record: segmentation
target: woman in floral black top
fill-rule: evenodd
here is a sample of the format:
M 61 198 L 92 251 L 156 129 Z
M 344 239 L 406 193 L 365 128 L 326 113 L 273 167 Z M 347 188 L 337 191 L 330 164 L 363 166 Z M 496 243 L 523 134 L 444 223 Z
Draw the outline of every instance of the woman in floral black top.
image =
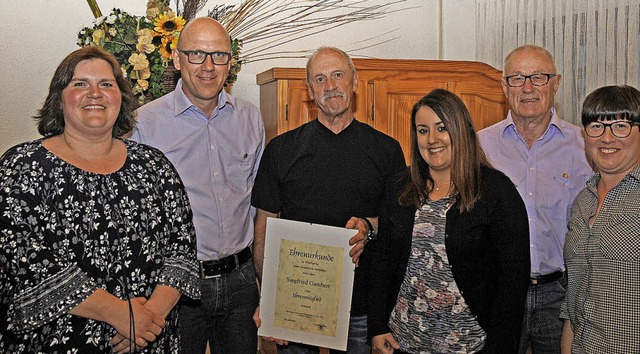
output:
M 176 313 L 173 308 L 181 295 L 198 299 L 196 252 L 192 215 L 185 190 L 177 172 L 161 152 L 148 146 L 116 138 L 131 130 L 134 124 L 133 113 L 136 103 L 130 88 L 125 82 L 119 65 L 112 55 L 94 47 L 86 47 L 73 52 L 62 61 L 53 77 L 47 99 L 37 118 L 39 131 L 45 138 L 15 146 L 5 153 L 0 161 L 0 353 L 82 353 L 127 352 L 172 353 L 178 350 L 179 342 Z

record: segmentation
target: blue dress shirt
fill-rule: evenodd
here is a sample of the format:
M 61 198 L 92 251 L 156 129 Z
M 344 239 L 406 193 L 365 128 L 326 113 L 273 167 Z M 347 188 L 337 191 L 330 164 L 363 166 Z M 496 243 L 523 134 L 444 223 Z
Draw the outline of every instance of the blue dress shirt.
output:
M 575 197 L 585 186 L 586 182 L 593 172 L 586 158 L 582 133 L 580 128 L 558 118 L 554 108 L 549 126 L 543 135 L 529 148 L 522 136 L 517 132 L 510 110 L 506 119 L 482 130 L 478 134 L 482 147 L 495 168 L 502 171 L 512 180 L 525 203 L 529 219 L 531 266 L 531 276 L 535 277 L 565 270 L 563 255 L 563 248 L 571 206 Z
M 204 112 L 191 103 L 182 90 L 182 79 L 174 91 L 137 109 L 137 124 L 131 139 L 153 146 L 161 150 L 177 169 L 185 185 L 192 208 L 197 242 L 198 260 L 216 260 L 236 253 L 253 243 L 253 218 L 255 211 L 249 203 L 255 176 L 265 143 L 265 131 L 260 112 L 257 107 L 245 101 L 231 96 L 222 90 L 218 96 L 218 104 L 210 118 Z

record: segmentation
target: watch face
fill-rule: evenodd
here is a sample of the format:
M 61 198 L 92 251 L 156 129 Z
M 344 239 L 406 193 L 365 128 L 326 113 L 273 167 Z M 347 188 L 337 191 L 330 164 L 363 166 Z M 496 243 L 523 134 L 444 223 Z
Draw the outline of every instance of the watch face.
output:
M 366 236 L 368 241 L 375 239 L 375 235 L 373 231 L 374 230 L 370 230 L 367 234 Z

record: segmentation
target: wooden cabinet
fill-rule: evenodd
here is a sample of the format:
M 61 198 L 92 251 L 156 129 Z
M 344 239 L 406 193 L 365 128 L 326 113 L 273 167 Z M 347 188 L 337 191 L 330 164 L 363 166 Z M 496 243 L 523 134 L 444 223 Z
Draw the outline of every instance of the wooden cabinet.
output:
M 411 109 L 418 100 L 434 88 L 445 88 L 457 94 L 465 103 L 470 112 L 476 131 L 503 119 L 507 115 L 508 108 L 501 84 L 501 71 L 483 63 L 470 61 L 369 59 L 354 59 L 359 81 L 355 97 L 355 118 L 397 139 L 402 146 L 407 162 L 410 149 L 410 131 Z M 315 118 L 316 114 L 314 102 L 308 95 L 304 68 L 273 68 L 257 75 L 257 82 L 260 86 L 260 107 L 265 123 L 267 140 L 286 131 L 290 130 Z

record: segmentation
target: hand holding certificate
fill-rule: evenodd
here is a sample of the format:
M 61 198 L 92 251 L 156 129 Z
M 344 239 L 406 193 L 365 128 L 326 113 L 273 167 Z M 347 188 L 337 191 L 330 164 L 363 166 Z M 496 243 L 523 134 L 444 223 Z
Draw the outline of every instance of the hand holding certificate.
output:
M 349 239 L 356 234 L 357 230 L 305 223 L 273 218 L 268 218 L 267 222 L 260 309 L 261 326 L 258 331 L 259 335 L 285 339 L 290 341 L 303 343 L 342 350 L 346 350 L 354 271 L 355 267 L 349 254 Z

